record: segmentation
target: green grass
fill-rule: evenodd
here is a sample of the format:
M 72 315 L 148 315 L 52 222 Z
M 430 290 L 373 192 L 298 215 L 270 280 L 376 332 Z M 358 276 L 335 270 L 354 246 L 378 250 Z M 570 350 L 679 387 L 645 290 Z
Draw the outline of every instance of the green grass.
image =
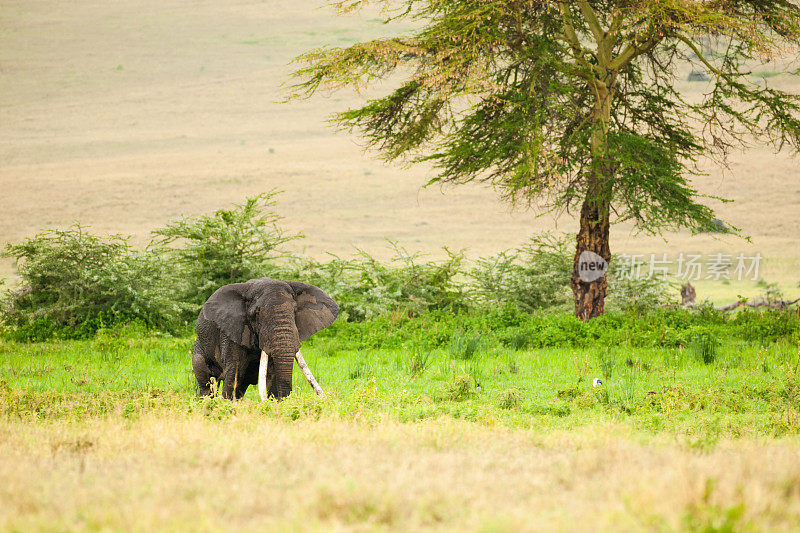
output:
M 796 342 L 751 342 L 702 329 L 686 348 L 599 344 L 583 347 L 506 348 L 487 335 L 477 348 L 474 334 L 459 333 L 444 347 L 348 349 L 334 337 L 318 336 L 303 345 L 304 356 L 328 395 L 318 399 L 296 371 L 292 396 L 282 401 L 261 402 L 252 386 L 242 401 L 197 397 L 189 356 L 194 338 L 172 338 L 135 330 L 102 332 L 94 340 L 33 343 L 0 342 L 0 455 L 10 459 L 0 462 L 0 531 L 187 530 L 443 530 L 484 531 L 567 530 L 589 522 L 596 531 L 684 531 L 795 530 L 800 520 L 800 468 L 796 461 L 800 429 L 800 372 Z M 590 385 L 596 376 L 604 381 L 600 388 Z
M 197 399 L 190 361 L 192 338 L 170 338 L 139 333 L 132 336 L 101 335 L 93 341 L 65 341 L 35 344 L 0 343 L 0 416 L 9 419 L 65 419 L 123 414 L 128 417 L 151 411 L 193 412 L 199 409 L 224 417 L 241 410 L 256 410 L 270 417 L 293 420 L 303 417 L 409 422 L 450 417 L 483 425 L 522 428 L 563 429 L 607 423 L 622 424 L 647 433 L 670 433 L 689 436 L 704 446 L 720 437 L 796 435 L 800 430 L 800 372 L 797 345 L 786 342 L 763 345 L 728 339 L 715 346 L 713 359 L 693 345 L 685 348 L 588 347 L 515 350 L 489 345 L 464 359 L 463 352 L 451 349 L 422 350 L 416 349 L 329 350 L 325 339 L 303 349 L 307 362 L 329 396 L 323 401 L 315 397 L 299 371 L 294 373 L 294 393 L 286 401 L 261 403 L 253 386 L 237 406 L 220 399 Z M 592 387 L 594 377 L 602 378 L 602 386 Z

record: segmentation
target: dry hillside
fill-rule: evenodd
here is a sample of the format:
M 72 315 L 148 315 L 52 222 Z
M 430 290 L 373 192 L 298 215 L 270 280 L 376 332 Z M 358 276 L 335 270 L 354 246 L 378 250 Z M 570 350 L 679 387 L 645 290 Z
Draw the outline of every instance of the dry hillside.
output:
M 568 215 L 556 221 L 525 210 L 510 211 L 489 188 L 474 186 L 451 189 L 421 189 L 430 169 L 389 167 L 361 149 L 356 138 L 329 128 L 324 121 L 331 112 L 359 102 L 350 94 L 282 104 L 280 89 L 291 69 L 290 60 L 303 51 L 323 45 L 342 45 L 380 35 L 388 29 L 373 12 L 339 19 L 319 2 L 144 0 L 133 2 L 5 1 L 0 14 L 0 241 L 14 241 L 44 228 L 80 221 L 99 232 L 130 234 L 144 242 L 150 230 L 179 215 L 198 215 L 274 187 L 284 190 L 279 206 L 288 229 L 305 233 L 305 252 L 320 257 L 325 250 L 346 255 L 356 246 L 386 256 L 385 238 L 397 239 L 410 248 L 435 253 L 442 246 L 469 249 L 472 256 L 519 244 L 532 232 L 547 228 L 570 230 L 575 225 Z M 797 160 L 757 146 L 734 157 L 729 174 L 714 168 L 696 184 L 706 194 L 727 196 L 736 202 L 719 207 L 720 215 L 752 236 L 752 245 L 738 239 L 689 238 L 688 234 L 667 235 L 667 240 L 634 235 L 627 227 L 618 227 L 612 245 L 617 252 L 761 252 L 769 259 L 761 274 L 795 291 L 800 275 L 800 246 L 795 229 L 800 200 Z M 703 285 L 705 293 L 727 298 L 743 288 L 710 283 Z M 800 84 L 785 75 L 767 79 L 776 85 Z M 704 84 L 681 82 L 684 91 L 700 93 Z M 0 277 L 12 273 L 7 260 L 0 267 Z

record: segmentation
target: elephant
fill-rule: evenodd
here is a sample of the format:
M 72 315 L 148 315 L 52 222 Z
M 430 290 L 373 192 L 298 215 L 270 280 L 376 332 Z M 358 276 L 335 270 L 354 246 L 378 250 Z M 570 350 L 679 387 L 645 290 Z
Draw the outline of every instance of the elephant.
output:
M 225 399 L 240 399 L 250 385 L 258 384 L 260 397 L 265 400 L 269 397 L 280 399 L 291 394 L 293 364 L 296 359 L 299 367 L 317 394 L 323 394 L 300 353 L 300 343 L 318 331 L 332 324 L 339 313 L 339 306 L 322 290 L 312 285 L 296 281 L 282 281 L 264 277 L 222 286 L 205 302 L 198 316 L 196 327 L 197 338 L 193 348 L 192 365 L 201 395 L 210 395 L 212 391 L 211 377 L 223 381 L 222 394 Z

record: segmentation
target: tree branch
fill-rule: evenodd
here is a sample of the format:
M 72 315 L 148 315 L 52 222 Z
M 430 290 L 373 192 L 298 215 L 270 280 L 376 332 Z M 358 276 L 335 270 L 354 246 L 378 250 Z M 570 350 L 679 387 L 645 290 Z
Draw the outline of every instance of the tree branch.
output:
M 646 37 L 647 30 L 644 33 L 634 38 L 628 46 L 614 59 L 610 63 L 609 69 L 614 70 L 619 70 L 631 62 L 635 58 L 652 50 L 664 38 L 659 36 L 650 38 Z
M 581 44 L 571 20 L 569 9 L 567 2 L 562 1 L 558 3 L 562 18 L 562 23 L 563 35 L 572 50 L 576 60 L 591 71 L 594 67 L 584 58 L 584 54 L 592 54 L 589 50 L 585 49 Z M 592 77 L 587 74 L 582 74 L 578 68 L 575 72 L 581 77 L 588 81 L 592 81 Z
M 598 50 L 600 50 L 605 37 L 605 33 L 601 26 L 596 14 L 586 0 L 579 0 L 578 4 L 598 45 Z
M 730 84 L 736 86 L 736 88 L 751 97 L 758 98 L 757 92 L 747 89 L 743 84 L 733 81 L 729 74 L 719 70 L 710 63 L 703 55 L 694 43 L 686 37 L 678 34 L 677 38 L 688 46 L 696 55 L 701 62 L 712 72 L 719 78 L 722 78 Z
M 703 55 L 694 43 L 690 40 L 684 36 L 678 34 L 677 38 L 688 46 L 696 55 L 701 62 L 715 74 L 719 77 L 723 78 L 727 80 L 726 74 L 719 70 L 710 63 Z

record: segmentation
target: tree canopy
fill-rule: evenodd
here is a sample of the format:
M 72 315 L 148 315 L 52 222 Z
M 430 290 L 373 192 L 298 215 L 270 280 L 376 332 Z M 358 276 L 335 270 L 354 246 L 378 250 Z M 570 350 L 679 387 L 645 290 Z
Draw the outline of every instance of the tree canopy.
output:
M 800 48 L 800 6 L 787 0 L 622 0 L 618 1 L 488 0 L 387 0 L 381 3 L 388 20 L 411 19 L 417 29 L 407 36 L 377 39 L 343 48 L 323 48 L 307 52 L 297 59 L 304 65 L 295 72 L 294 96 L 308 96 L 322 89 L 363 88 L 396 73 L 400 84 L 389 94 L 335 115 L 336 123 L 356 131 L 389 160 L 432 163 L 436 172 L 430 183 L 489 182 L 511 202 L 533 203 L 557 211 L 581 210 L 573 279 L 577 314 L 587 319 L 602 313 L 606 279 L 586 282 L 578 276 L 578 258 L 587 249 L 610 261 L 607 230 L 611 222 L 632 220 L 638 229 L 650 233 L 709 225 L 715 214 L 689 180 L 700 173 L 698 159 L 706 155 L 724 164 L 729 152 L 754 140 L 800 149 L 800 96 L 777 89 L 749 74 L 754 63 L 774 61 L 789 72 Z M 699 99 L 690 100 L 674 87 L 688 64 L 709 74 L 708 88 Z M 342 13 L 357 9 L 368 2 L 349 1 L 333 4 Z

